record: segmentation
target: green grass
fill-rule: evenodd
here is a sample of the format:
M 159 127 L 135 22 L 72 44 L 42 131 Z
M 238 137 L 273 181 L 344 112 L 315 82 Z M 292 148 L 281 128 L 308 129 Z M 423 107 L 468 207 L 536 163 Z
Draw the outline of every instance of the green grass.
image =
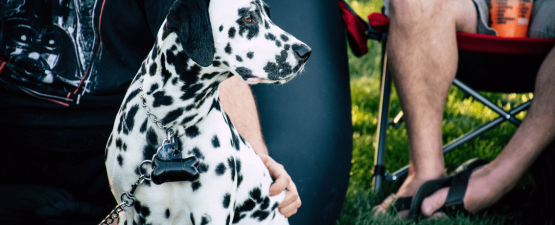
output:
M 386 215 L 375 217 L 371 214 L 372 207 L 381 202 L 385 196 L 394 191 L 399 184 L 387 185 L 382 193 L 374 195 L 371 190 L 372 167 L 374 162 L 374 155 L 379 103 L 381 70 L 380 65 L 381 43 L 374 41 L 369 41 L 369 53 L 359 58 L 355 57 L 349 49 L 350 81 L 352 101 L 353 140 L 353 156 L 349 187 L 340 218 L 336 224 L 352 224 L 356 225 L 375 224 L 413 224 L 414 221 L 398 219 L 391 215 Z M 445 144 L 464 134 L 497 117 L 496 113 L 476 101 L 455 87 L 451 87 L 448 94 L 443 117 L 443 140 Z M 480 224 L 519 223 L 523 218 L 522 211 L 529 203 L 528 198 L 533 192 L 534 187 L 531 175 L 527 174 L 519 186 L 497 204 L 485 212 L 470 216 L 460 215 L 453 219 L 446 218 L 422 222 L 418 224 Z M 506 122 L 500 126 L 465 144 L 445 156 L 445 164 L 448 173 L 468 159 L 477 157 L 489 160 L 493 160 L 501 151 L 517 128 Z M 390 125 L 387 129 L 387 142 L 385 163 L 388 171 L 394 171 L 409 163 L 407 134 L 404 125 L 396 129 Z M 532 94 L 513 94 L 481 93 L 506 110 L 510 109 L 532 98 Z M 361 17 L 375 11 L 380 11 L 382 1 L 356 0 L 346 0 Z M 393 87 L 389 115 L 393 119 L 401 109 L 395 90 Z M 526 113 L 520 113 L 517 118 L 522 119 Z

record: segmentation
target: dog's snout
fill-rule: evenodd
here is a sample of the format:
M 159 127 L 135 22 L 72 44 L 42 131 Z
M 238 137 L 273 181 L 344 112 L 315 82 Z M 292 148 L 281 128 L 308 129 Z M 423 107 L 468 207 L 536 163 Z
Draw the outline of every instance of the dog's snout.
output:
M 302 44 L 300 45 L 296 44 L 292 46 L 292 48 L 295 53 L 295 57 L 296 59 L 301 61 L 306 62 L 311 54 L 312 51 L 311 48 L 306 45 Z

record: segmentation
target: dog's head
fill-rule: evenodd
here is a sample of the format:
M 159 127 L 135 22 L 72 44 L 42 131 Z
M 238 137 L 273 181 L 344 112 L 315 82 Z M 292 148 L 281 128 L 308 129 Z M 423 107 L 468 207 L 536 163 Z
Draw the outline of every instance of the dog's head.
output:
M 261 0 L 178 0 L 172 6 L 167 18 L 167 28 L 175 30 L 186 54 L 197 63 L 202 66 L 224 67 L 248 83 L 285 83 L 301 72 L 312 50 L 305 44 L 281 29 L 270 20 L 270 13 L 269 6 Z

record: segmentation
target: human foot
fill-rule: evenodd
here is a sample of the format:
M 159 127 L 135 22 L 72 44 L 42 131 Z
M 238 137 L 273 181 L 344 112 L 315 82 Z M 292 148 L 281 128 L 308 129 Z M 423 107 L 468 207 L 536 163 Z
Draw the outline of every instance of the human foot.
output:
M 389 207 L 393 206 L 396 210 L 399 217 L 403 218 L 407 218 L 409 214 L 410 205 L 412 200 L 412 196 L 414 196 L 422 184 L 430 180 L 441 178 L 446 176 L 446 173 L 441 174 L 436 175 L 424 176 L 417 177 L 413 175 L 409 175 L 397 192 L 397 193 L 389 195 L 382 203 L 378 205 L 373 208 L 374 215 L 381 213 L 385 213 Z
M 463 202 L 464 209 L 469 212 L 477 212 L 490 206 L 496 202 L 512 188 L 514 182 L 509 182 L 505 179 L 501 179 L 501 175 L 493 170 L 491 163 L 474 169 L 472 172 L 468 181 L 468 185 L 464 193 Z M 449 193 L 450 188 L 448 187 L 439 190 L 430 196 L 424 199 L 421 205 L 422 214 L 427 217 L 432 215 L 442 207 L 444 206 Z

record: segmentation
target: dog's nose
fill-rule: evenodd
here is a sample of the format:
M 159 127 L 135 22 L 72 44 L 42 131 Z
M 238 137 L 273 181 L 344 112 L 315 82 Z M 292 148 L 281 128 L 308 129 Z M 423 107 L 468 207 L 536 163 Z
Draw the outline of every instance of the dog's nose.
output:
M 299 45 L 296 44 L 292 46 L 292 48 L 295 53 L 295 57 L 296 59 L 301 61 L 306 62 L 311 54 L 311 48 L 306 45 L 303 44 Z

